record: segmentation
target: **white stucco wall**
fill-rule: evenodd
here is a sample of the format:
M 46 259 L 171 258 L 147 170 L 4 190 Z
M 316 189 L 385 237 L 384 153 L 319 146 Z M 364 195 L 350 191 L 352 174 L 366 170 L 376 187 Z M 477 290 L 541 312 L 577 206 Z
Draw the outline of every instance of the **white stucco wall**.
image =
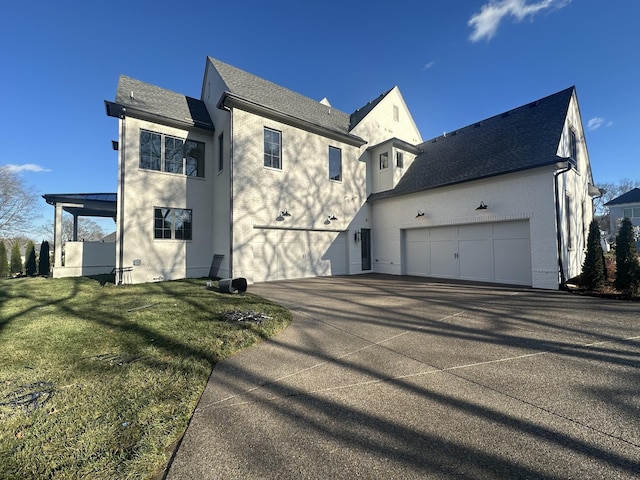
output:
M 253 281 L 253 243 L 264 227 L 334 232 L 337 238 L 337 233 L 359 227 L 352 221 L 365 202 L 365 164 L 359 161 L 359 148 L 237 109 L 233 110 L 233 209 L 234 213 L 233 252 L 234 257 L 233 274 Z M 282 132 L 282 169 L 264 167 L 264 127 Z M 342 181 L 329 181 L 328 164 L 329 145 L 341 149 L 342 165 Z M 285 209 L 292 215 L 279 220 L 279 213 Z M 355 242 L 349 242 L 348 248 L 357 249 Z M 338 220 L 328 221 L 329 215 L 335 215 Z
M 212 208 L 212 178 L 216 173 L 213 164 L 213 135 L 204 131 L 188 131 L 127 117 L 124 121 L 124 138 L 120 137 L 119 168 L 124 168 L 124 184 L 119 170 L 118 201 L 118 227 L 116 233 L 116 261 L 119 263 L 121 243 L 123 248 L 121 268 L 132 268 L 126 280 L 135 283 L 204 276 L 208 274 L 213 256 L 211 233 L 213 229 Z M 139 141 L 141 129 L 183 138 L 188 138 L 205 143 L 205 178 L 200 178 L 149 170 L 139 169 Z M 154 207 L 161 207 L 192 210 L 192 241 L 154 239 Z

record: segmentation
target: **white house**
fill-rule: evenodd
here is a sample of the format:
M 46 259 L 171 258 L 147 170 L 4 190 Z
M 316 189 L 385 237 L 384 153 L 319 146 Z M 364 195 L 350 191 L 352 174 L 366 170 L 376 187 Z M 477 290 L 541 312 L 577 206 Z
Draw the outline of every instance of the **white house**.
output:
M 605 204 L 609 208 L 610 232 L 612 237 L 616 236 L 621 222 L 623 218 L 628 218 L 634 227 L 640 228 L 640 188 L 634 188 L 629 191 L 613 199 Z M 638 248 L 640 252 L 640 240 L 638 240 Z
M 250 282 L 328 275 L 349 275 L 370 272 L 463 279 L 555 289 L 580 272 L 588 226 L 593 216 L 592 197 L 600 193 L 593 182 L 576 94 L 574 87 L 424 142 L 397 86 L 350 115 L 335 108 L 325 99 L 318 102 L 210 57 L 206 63 L 200 101 L 121 75 L 114 102 L 106 101 L 107 114 L 119 119 L 118 178 L 116 213 L 115 269 L 118 282 L 135 283 L 193 277 L 244 277 Z M 55 262 L 54 277 L 66 268 Z

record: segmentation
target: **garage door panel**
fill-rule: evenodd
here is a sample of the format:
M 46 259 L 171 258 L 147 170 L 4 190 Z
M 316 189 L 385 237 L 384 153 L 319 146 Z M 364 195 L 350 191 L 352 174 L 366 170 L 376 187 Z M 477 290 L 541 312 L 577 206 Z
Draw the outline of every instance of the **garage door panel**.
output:
M 525 239 L 494 239 L 494 249 L 495 281 L 503 283 L 511 283 L 525 285 L 531 285 L 531 266 L 530 243 L 529 238 Z
M 493 272 L 490 242 L 487 238 L 480 240 L 459 240 L 458 244 L 459 252 L 459 264 L 460 278 L 470 280 L 491 281 Z
M 453 243 L 449 240 L 429 241 L 430 257 L 431 275 L 436 277 L 451 278 L 455 278 L 458 276 L 458 272 L 456 256 L 456 249 Z
M 430 265 L 428 249 L 428 231 L 424 229 L 405 230 L 405 251 L 404 255 L 406 268 L 404 272 L 408 275 L 426 276 L 430 274 Z

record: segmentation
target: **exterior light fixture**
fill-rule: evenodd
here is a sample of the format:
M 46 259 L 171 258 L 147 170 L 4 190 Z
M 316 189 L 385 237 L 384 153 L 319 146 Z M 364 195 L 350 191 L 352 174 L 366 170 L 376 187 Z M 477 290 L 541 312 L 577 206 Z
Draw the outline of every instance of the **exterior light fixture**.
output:
M 286 209 L 282 211 L 281 210 L 280 215 L 283 217 L 290 217 L 291 215 Z
M 482 201 L 481 201 L 479 206 L 475 209 L 478 210 L 486 210 L 488 208 L 486 204 Z
M 426 216 L 424 215 L 426 214 L 422 211 L 420 210 L 419 209 L 415 218 L 418 218 Z
M 328 216 L 328 220 L 330 221 L 334 221 L 339 219 L 333 214 L 332 214 Z
M 356 243 L 360 241 L 361 239 L 361 231 L 359 230 L 354 232 L 354 240 Z
M 113 140 L 111 141 L 112 145 L 112 148 L 114 151 L 118 151 L 119 149 L 119 142 L 115 140 Z

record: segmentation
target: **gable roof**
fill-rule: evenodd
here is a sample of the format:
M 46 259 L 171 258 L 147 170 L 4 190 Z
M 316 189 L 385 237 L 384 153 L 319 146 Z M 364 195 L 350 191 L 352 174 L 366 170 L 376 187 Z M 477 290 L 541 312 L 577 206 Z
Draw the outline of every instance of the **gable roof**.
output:
M 356 144 L 361 145 L 367 142 L 349 133 L 350 119 L 349 115 L 339 110 L 283 87 L 209 56 L 208 59 L 219 74 L 227 89 L 220 100 L 219 104 L 239 106 L 246 109 L 255 110 L 266 116 L 271 116 L 285 123 L 300 124 L 312 129 L 316 128 L 326 132 L 332 132 Z
M 193 126 L 210 130 L 214 130 L 214 126 L 204 103 L 200 100 L 190 97 L 143 82 L 124 75 L 120 75 L 116 92 L 115 103 L 105 101 L 108 116 L 119 117 L 124 114 L 140 117 L 156 119 L 160 122 L 175 123 L 189 127 Z
M 576 88 L 571 87 L 552 95 L 427 141 L 417 146 L 422 151 L 407 170 L 394 189 L 373 194 L 368 199 L 374 200 L 413 193 L 444 186 L 555 164 L 560 159 L 556 155 L 572 96 Z
M 610 201 L 605 204 L 606 206 L 613 205 L 625 204 L 634 203 L 640 203 L 640 188 L 635 188 L 621 195 Z
M 377 98 L 369 102 L 364 106 L 358 109 L 353 113 L 350 116 L 349 128 L 352 129 L 376 106 L 393 90 L 393 88 L 378 96 Z

